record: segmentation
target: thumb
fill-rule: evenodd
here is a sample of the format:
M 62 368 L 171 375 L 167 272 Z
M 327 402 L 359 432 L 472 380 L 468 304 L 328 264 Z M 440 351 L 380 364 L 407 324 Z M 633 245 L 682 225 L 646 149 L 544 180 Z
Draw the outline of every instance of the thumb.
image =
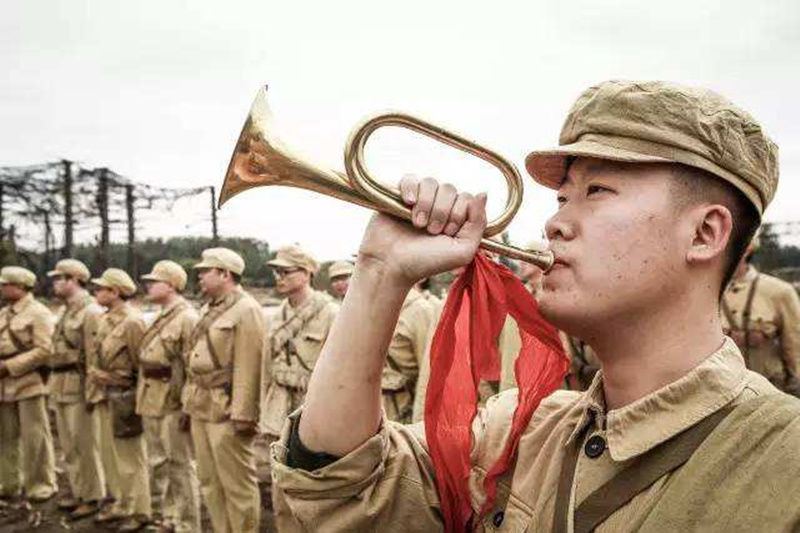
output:
M 487 196 L 486 193 L 479 193 L 469 203 L 467 209 L 467 219 L 455 236 L 456 239 L 478 242 L 483 236 L 487 224 L 486 211 Z

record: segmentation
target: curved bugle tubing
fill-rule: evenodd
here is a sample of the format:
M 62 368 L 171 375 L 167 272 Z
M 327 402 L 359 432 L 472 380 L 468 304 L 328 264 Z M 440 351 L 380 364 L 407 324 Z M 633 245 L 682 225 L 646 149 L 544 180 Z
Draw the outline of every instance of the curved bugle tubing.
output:
M 488 239 L 504 230 L 516 214 L 521 204 L 523 187 L 521 178 L 515 166 L 494 152 L 458 135 L 410 115 L 394 112 L 377 115 L 362 122 L 351 134 L 345 148 L 345 162 L 346 174 L 317 167 L 285 148 L 271 130 L 271 116 L 264 87 L 258 93 L 242 130 L 229 164 L 219 198 L 220 207 L 233 196 L 253 187 L 273 185 L 282 185 L 310 190 L 407 220 L 411 220 L 411 211 L 401 200 L 398 189 L 371 178 L 364 163 L 364 149 L 369 136 L 380 127 L 394 126 L 407 128 L 462 151 L 476 156 L 493 165 L 503 174 L 508 187 L 508 196 L 504 210 L 499 217 L 489 222 L 480 245 L 483 249 L 534 264 L 545 270 L 549 269 L 553 261 L 553 256 L 543 243 L 540 249 L 521 249 Z

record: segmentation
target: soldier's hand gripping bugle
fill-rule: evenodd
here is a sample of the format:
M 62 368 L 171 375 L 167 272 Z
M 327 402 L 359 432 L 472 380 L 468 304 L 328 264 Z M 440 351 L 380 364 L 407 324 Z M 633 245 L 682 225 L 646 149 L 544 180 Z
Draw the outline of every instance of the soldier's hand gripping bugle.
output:
M 452 185 L 439 183 L 431 178 L 420 179 L 406 175 L 399 184 L 403 201 L 412 208 L 413 226 L 386 215 L 375 214 L 365 232 L 359 251 L 356 270 L 343 304 L 311 377 L 299 427 L 300 441 L 309 450 L 339 456 L 349 453 L 377 432 L 381 416 L 381 373 L 385 363 L 385 355 L 403 303 L 411 287 L 419 280 L 469 263 L 476 252 L 486 226 L 486 194 L 459 193 Z

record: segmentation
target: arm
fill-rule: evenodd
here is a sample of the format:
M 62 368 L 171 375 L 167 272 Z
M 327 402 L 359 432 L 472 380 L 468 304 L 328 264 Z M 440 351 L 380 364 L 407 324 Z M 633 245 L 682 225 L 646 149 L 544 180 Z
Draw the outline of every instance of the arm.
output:
M 139 363 L 139 352 L 141 344 L 146 328 L 146 326 L 142 318 L 137 316 L 126 321 L 125 331 L 126 341 L 128 347 L 129 353 L 134 370 L 138 369 Z
M 231 419 L 236 423 L 240 423 L 237 428 L 247 433 L 253 428 L 258 419 L 260 392 L 262 357 L 265 333 L 262 309 L 254 302 L 248 301 L 241 314 L 235 329 L 233 350 L 234 360 L 231 407 Z
M 31 331 L 31 342 L 32 348 L 6 361 L 5 365 L 8 371 L 11 376 L 18 377 L 31 372 L 41 366 L 48 364 L 52 353 L 52 337 L 54 329 L 54 324 L 48 313 L 44 312 L 36 312 L 33 317 L 30 325 Z
M 789 376 L 789 386 L 795 386 L 800 392 L 800 299 L 792 287 L 786 287 L 785 291 L 781 293 L 778 306 L 781 324 L 780 338 L 782 354 Z
M 384 215 L 375 215 L 367 228 L 360 248 L 356 269 L 349 290 L 312 374 L 299 427 L 300 439 L 308 449 L 342 457 L 375 435 L 379 428 L 381 411 L 381 372 L 385 362 L 385 355 L 405 297 L 415 282 L 422 278 L 467 264 L 474 256 L 485 226 L 485 195 L 456 194 L 455 188 L 438 185 L 435 181 L 406 178 L 401 183 L 401 193 L 407 204 L 411 205 L 415 227 Z

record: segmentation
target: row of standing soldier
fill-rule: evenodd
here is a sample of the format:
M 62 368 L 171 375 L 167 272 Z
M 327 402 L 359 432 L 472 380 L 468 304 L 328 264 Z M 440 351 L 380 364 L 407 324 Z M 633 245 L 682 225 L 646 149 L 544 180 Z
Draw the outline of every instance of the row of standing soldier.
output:
M 4 443 L 19 441 L 0 457 L 0 487 L 6 499 L 23 494 L 32 501 L 48 500 L 56 490 L 52 441 L 44 400 L 49 392 L 72 495 L 58 503 L 76 519 L 95 514 L 98 522 L 119 522 L 118 530 L 133 531 L 150 521 L 153 506 L 163 515 L 163 527 L 179 531 L 199 531 L 198 485 L 215 531 L 255 531 L 260 519 L 259 480 L 269 485 L 270 444 L 277 440 L 287 416 L 301 405 L 311 372 L 336 315 L 338 303 L 311 286 L 319 264 L 298 246 L 283 247 L 269 264 L 275 269 L 278 293 L 287 298 L 275 309 L 266 312 L 239 286 L 245 263 L 237 253 L 223 248 L 207 249 L 195 267 L 206 302 L 199 314 L 180 295 L 186 284 L 187 273 L 173 261 L 160 261 L 144 279 L 149 300 L 162 309 L 149 328 L 128 300 L 137 288 L 125 271 L 110 269 L 91 281 L 88 268 L 77 260 L 62 260 L 50 274 L 55 294 L 65 302 L 54 327 L 50 312 L 29 294 L 36 281 L 33 273 L 18 267 L 4 267 L 0 281 L 8 304 L 0 313 L 0 439 Z M 749 365 L 788 392 L 798 395 L 800 364 L 800 303 L 792 286 L 757 271 L 749 263 L 755 244 L 746 256 L 722 301 L 729 334 L 740 344 Z M 422 419 L 427 378 L 427 354 L 442 302 L 421 285 L 404 301 L 381 381 L 387 418 L 405 423 Z M 500 383 L 481 383 L 482 398 L 514 386 L 513 365 L 519 344 L 515 323 L 509 318 L 498 341 L 502 367 Z M 574 364 L 565 387 L 583 389 L 592 381 L 596 366 L 589 345 L 563 337 Z M 331 290 L 339 301 L 344 297 L 354 265 L 343 260 L 330 266 Z M 534 295 L 541 272 L 525 264 L 519 273 Z M 95 301 L 84 288 L 90 281 L 95 287 Z M 109 495 L 114 503 L 101 506 Z

